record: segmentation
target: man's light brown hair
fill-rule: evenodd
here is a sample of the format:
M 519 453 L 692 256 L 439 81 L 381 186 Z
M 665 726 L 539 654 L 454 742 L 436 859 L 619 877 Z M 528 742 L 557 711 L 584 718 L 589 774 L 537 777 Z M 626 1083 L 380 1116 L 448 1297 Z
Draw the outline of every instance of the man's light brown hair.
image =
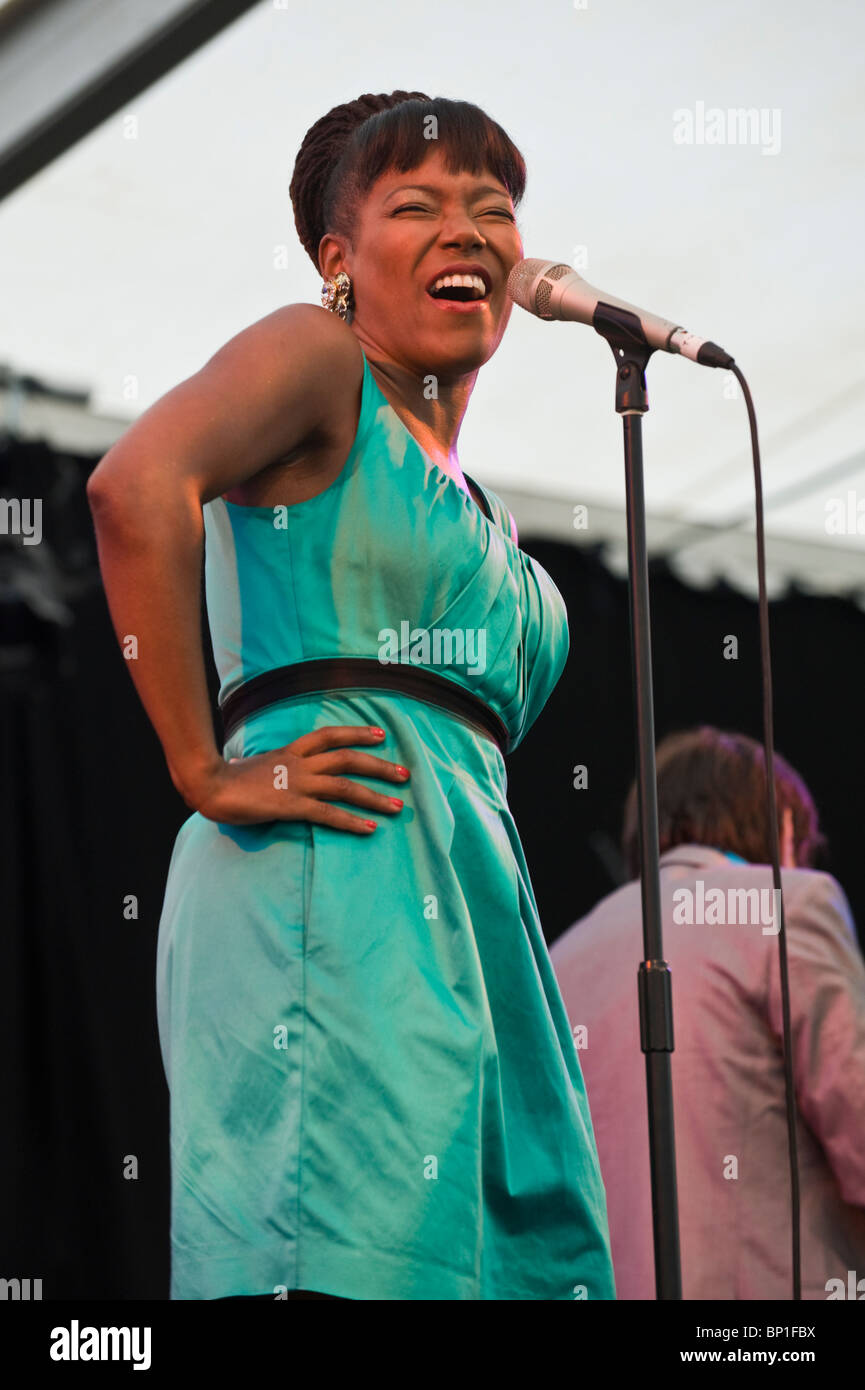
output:
M 763 746 L 742 734 L 721 731 L 708 725 L 693 730 L 677 732 L 664 738 L 656 749 L 657 785 L 660 853 L 680 844 L 699 844 L 732 852 L 753 863 L 770 863 L 770 854 L 765 763 Z M 785 807 L 792 810 L 795 860 L 798 867 L 812 867 L 827 842 L 819 830 L 817 809 L 804 780 L 777 751 L 773 756 L 780 836 Z M 625 805 L 622 848 L 631 878 L 640 875 L 636 783 L 631 786 Z

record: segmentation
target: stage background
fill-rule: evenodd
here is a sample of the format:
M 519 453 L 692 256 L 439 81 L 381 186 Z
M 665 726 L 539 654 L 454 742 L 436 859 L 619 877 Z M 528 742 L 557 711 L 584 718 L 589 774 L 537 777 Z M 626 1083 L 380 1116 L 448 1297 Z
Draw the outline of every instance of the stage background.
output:
M 167 1298 L 168 1289 L 168 1098 L 155 1027 L 155 949 L 162 896 L 173 840 L 189 811 L 175 791 L 114 636 L 96 565 L 96 547 L 83 484 L 97 460 L 58 453 L 45 444 L 11 442 L 0 456 L 0 494 L 45 497 L 43 544 L 28 547 L 0 536 L 0 794 L 2 798 L 3 894 L 0 1109 L 0 1212 L 6 1277 L 43 1278 L 43 1298 Z M 524 535 L 520 544 L 547 568 L 567 601 L 572 646 L 565 673 L 538 722 L 508 763 L 510 802 L 522 837 L 548 942 L 594 905 L 616 883 L 622 801 L 634 771 L 627 591 L 594 551 Z M 862 689 L 865 685 L 865 614 L 850 602 L 791 594 L 771 608 L 777 748 L 800 770 L 818 801 L 831 848 L 830 866 L 847 892 L 861 931 L 865 909 Z M 706 721 L 762 737 L 756 605 L 730 589 L 693 590 L 657 567 L 651 583 L 657 734 Z M 739 638 L 738 661 L 722 659 L 726 635 Z M 587 766 L 588 789 L 574 790 L 572 768 Z M 124 1178 L 118 1154 L 137 1164 L 137 1179 Z M 622 964 L 636 975 L 640 928 L 635 924 L 635 958 Z M 137 897 L 137 918 L 124 916 L 124 899 Z M 214 706 L 217 684 L 206 642 Z

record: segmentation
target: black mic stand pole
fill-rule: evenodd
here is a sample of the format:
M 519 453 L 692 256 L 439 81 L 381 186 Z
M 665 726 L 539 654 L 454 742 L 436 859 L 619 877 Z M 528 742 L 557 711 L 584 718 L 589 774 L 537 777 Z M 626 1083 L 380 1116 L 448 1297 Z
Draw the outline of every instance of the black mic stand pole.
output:
M 644 369 L 654 349 L 647 345 L 637 315 L 610 305 L 598 303 L 592 325 L 610 343 L 617 365 L 615 410 L 623 417 L 628 543 L 629 600 L 635 706 L 636 759 L 644 956 L 637 971 L 641 1045 L 646 1061 L 646 1069 L 656 1288 L 656 1299 L 681 1300 L 681 1278 L 671 1062 L 674 1047 L 671 972 L 663 956 L 648 570 L 642 443 L 642 417 L 649 409 Z

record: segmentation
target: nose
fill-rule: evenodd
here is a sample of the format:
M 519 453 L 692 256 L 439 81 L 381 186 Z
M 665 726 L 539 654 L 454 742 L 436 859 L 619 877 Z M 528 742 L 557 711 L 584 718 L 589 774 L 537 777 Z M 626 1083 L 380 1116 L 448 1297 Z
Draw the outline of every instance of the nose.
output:
M 444 218 L 441 231 L 441 239 L 445 245 L 462 245 L 481 246 L 486 244 L 485 239 L 476 222 L 464 209 L 455 209 Z

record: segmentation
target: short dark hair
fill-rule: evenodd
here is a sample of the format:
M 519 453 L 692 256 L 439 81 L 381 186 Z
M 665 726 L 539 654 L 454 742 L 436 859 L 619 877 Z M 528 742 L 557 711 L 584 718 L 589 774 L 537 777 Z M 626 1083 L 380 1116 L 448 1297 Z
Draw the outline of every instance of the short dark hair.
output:
M 322 236 L 331 231 L 352 240 L 360 204 L 376 180 L 390 169 L 405 172 L 421 165 L 434 145 L 425 133 L 428 117 L 435 117 L 436 147 L 444 151 L 446 168 L 452 173 L 467 172 L 476 175 L 487 169 L 505 186 L 516 208 L 524 195 L 527 167 L 519 150 L 501 126 L 475 104 L 414 92 L 396 91 L 389 94 L 368 94 L 333 108 L 307 131 L 296 160 L 290 190 L 298 235 L 319 274 L 318 252 Z
M 680 844 L 700 844 L 735 853 L 752 863 L 770 863 L 770 851 L 764 751 L 762 745 L 744 735 L 703 725 L 697 729 L 673 733 L 662 740 L 656 751 L 657 787 L 660 853 Z M 792 810 L 796 865 L 811 868 L 827 843 L 819 829 L 817 808 L 803 779 L 779 753 L 773 755 L 780 834 L 782 813 L 787 806 Z M 633 783 L 625 803 L 622 848 L 632 878 L 640 873 L 636 787 Z

